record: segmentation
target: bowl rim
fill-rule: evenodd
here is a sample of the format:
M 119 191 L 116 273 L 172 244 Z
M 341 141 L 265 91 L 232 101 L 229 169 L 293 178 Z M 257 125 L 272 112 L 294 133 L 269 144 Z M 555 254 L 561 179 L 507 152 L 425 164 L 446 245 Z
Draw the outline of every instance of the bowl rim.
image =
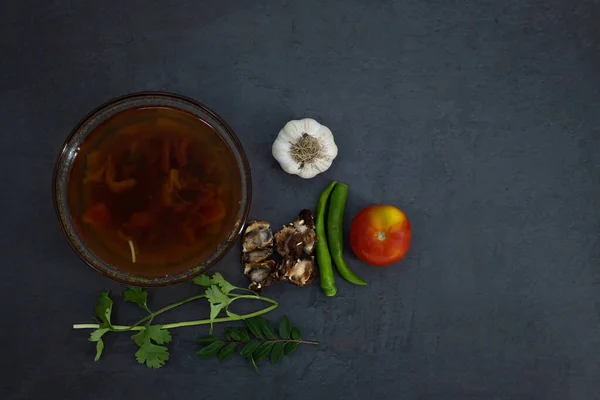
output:
M 113 98 L 97 106 L 80 119 L 65 139 L 54 162 L 52 182 L 52 195 L 55 212 L 62 232 L 71 248 L 85 264 L 109 278 L 118 282 L 134 286 L 148 287 L 167 286 L 189 280 L 206 272 L 218 264 L 220 260 L 227 255 L 239 238 L 246 224 L 250 211 L 252 199 L 252 179 L 250 165 L 245 151 L 240 140 L 231 127 L 221 116 L 204 104 L 192 98 L 180 94 L 164 91 L 154 91 L 150 90 L 130 93 Z M 69 234 L 79 235 L 70 231 L 63 221 L 62 211 L 57 194 L 59 185 L 59 170 L 63 160 L 69 150 L 72 139 L 87 122 L 102 111 L 118 103 L 150 96 L 185 102 L 200 109 L 218 122 L 230 139 L 241 162 L 241 179 L 246 181 L 246 197 L 242 196 L 242 203 L 245 203 L 239 221 L 238 228 L 233 230 L 219 247 L 214 255 L 203 263 L 176 274 L 153 277 L 139 276 L 121 271 L 112 274 L 106 263 L 102 260 L 102 267 L 91 262 L 74 243 Z M 88 246 L 83 246 L 89 251 Z

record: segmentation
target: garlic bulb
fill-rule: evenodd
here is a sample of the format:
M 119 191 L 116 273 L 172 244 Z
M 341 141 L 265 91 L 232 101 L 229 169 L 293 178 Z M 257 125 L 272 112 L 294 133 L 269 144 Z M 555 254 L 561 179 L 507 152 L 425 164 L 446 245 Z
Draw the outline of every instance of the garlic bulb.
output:
M 338 149 L 334 141 L 332 132 L 325 126 L 320 124 L 313 119 L 308 118 L 300 120 L 293 120 L 288 122 L 279 133 L 272 147 L 272 153 L 274 157 L 280 164 L 283 170 L 288 173 L 297 175 L 306 179 L 311 178 L 327 170 L 331 165 L 338 153 Z

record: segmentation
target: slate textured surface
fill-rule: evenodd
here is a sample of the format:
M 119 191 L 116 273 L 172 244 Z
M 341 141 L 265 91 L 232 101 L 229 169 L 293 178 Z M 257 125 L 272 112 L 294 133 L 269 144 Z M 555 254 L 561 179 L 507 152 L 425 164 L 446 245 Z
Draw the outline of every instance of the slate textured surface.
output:
M 600 3 L 596 0 L 487 0 L 205 1 L 27 0 L 0 4 L 1 234 L 1 399 L 185 399 L 200 398 L 291 399 L 599 399 L 600 390 Z M 238 358 L 221 365 L 195 358 L 193 340 L 203 329 L 176 330 L 169 366 L 157 372 L 138 365 L 133 358 L 134 346 L 126 335 L 110 337 L 102 361 L 93 363 L 93 347 L 83 332 L 70 330 L 71 323 L 91 321 L 95 297 L 105 287 L 119 293 L 123 288 L 85 267 L 70 250 L 57 227 L 50 194 L 51 168 L 64 137 L 85 113 L 116 95 L 147 89 L 161 89 L 195 97 L 220 113 L 235 128 L 249 155 L 256 187 L 251 216 L 282 224 L 301 208 L 313 205 L 320 190 L 333 178 L 350 183 L 348 219 L 368 203 L 394 203 L 404 209 L 412 221 L 414 239 L 410 254 L 397 266 L 381 270 L 362 265 L 348 252 L 349 264 L 371 284 L 363 289 L 339 282 L 339 296 L 326 300 L 317 285 L 303 290 L 279 284 L 266 292 L 282 304 L 272 317 L 288 313 L 306 336 L 322 342 L 317 348 L 303 348 L 275 369 L 266 364 L 258 377 Z M 327 173 L 308 182 L 284 174 L 270 156 L 270 144 L 287 119 L 312 116 L 333 129 L 341 155 Z M 195 292 L 194 286 L 183 284 L 151 291 L 153 305 L 165 304 Z M 236 250 L 217 269 L 231 279 L 243 284 Z M 191 307 L 168 317 L 173 320 L 204 314 L 207 309 Z M 124 305 L 116 315 L 131 316 L 135 309 Z

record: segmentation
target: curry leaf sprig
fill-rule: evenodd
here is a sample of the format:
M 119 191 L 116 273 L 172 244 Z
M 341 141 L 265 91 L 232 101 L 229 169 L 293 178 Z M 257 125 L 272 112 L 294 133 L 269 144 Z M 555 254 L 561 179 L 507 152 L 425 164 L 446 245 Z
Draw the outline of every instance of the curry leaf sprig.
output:
M 135 354 L 136 360 L 141 364 L 145 364 L 151 368 L 161 368 L 169 358 L 168 348 L 164 345 L 171 342 L 171 336 L 170 329 L 189 326 L 204 325 L 210 325 L 210 334 L 215 323 L 226 322 L 249 319 L 269 312 L 278 307 L 278 303 L 270 298 L 264 297 L 245 289 L 234 286 L 225 280 L 221 274 L 216 273 L 211 277 L 204 275 L 196 278 L 192 281 L 198 285 L 205 287 L 205 292 L 166 306 L 156 311 L 151 311 L 147 304 L 148 292 L 144 289 L 137 287 L 129 287 L 123 292 L 124 301 L 134 303 L 147 312 L 146 316 L 131 325 L 116 325 L 112 323 L 111 318 L 113 307 L 113 302 L 108 291 L 102 292 L 96 301 L 95 312 L 98 324 L 74 324 L 72 329 L 93 329 L 88 340 L 96 343 L 96 350 L 95 361 L 98 361 L 104 349 L 103 336 L 109 332 L 118 332 L 137 331 L 131 338 L 139 348 Z M 210 315 L 208 319 L 193 320 L 163 324 L 152 324 L 155 317 L 165 312 L 190 302 L 205 298 L 210 303 Z M 256 312 L 240 315 L 233 313 L 229 308 L 234 302 L 241 299 L 252 300 L 259 300 L 271 304 Z M 227 317 L 218 317 L 224 310 Z
M 231 357 L 240 348 L 239 355 L 247 359 L 256 372 L 260 373 L 256 362 L 269 357 L 272 364 L 276 364 L 284 357 L 295 351 L 299 344 L 310 344 L 315 345 L 319 342 L 302 340 L 299 328 L 292 327 L 287 316 L 282 317 L 278 330 L 279 338 L 275 333 L 274 327 L 262 317 L 258 316 L 244 320 L 246 327 L 225 327 L 226 340 L 222 340 L 212 335 L 201 337 L 195 342 L 203 347 L 196 353 L 198 357 L 203 358 L 216 357 L 221 362 Z

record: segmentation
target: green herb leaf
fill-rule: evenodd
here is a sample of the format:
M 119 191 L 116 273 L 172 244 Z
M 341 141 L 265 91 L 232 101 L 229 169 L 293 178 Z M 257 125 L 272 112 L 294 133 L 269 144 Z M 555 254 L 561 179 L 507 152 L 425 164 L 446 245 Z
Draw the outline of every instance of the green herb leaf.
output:
M 301 337 L 299 329 L 294 327 L 291 331 L 291 336 L 293 340 L 301 340 Z
M 258 320 L 258 317 L 252 317 L 254 318 L 247 319 L 244 321 L 249 329 L 256 338 L 262 339 L 263 337 L 261 328 L 261 324 Z
M 237 328 L 236 331 L 242 342 L 247 342 L 251 340 L 250 336 L 246 328 Z
M 140 348 L 135 354 L 137 361 L 141 364 L 145 364 L 151 368 L 161 368 L 169 358 L 168 347 L 156 345 L 171 342 L 171 336 L 169 330 L 163 329 L 161 325 L 147 325 L 144 329 L 133 335 L 131 337 Z
M 192 282 L 197 285 L 207 287 L 211 286 L 214 282 L 212 280 L 208 275 L 204 274 L 201 275 L 193 279 Z
M 228 294 L 232 291 L 236 289 L 236 287 L 226 281 L 220 273 L 215 273 L 212 278 L 213 283 L 215 283 L 219 286 L 223 293 Z
M 248 342 L 240 352 L 241 357 L 250 357 L 257 348 L 261 345 L 258 341 L 253 340 L 249 342 Z
M 285 343 L 283 342 L 278 342 L 273 345 L 273 348 L 270 357 L 271 364 L 275 365 L 279 362 L 284 355 L 284 351 Z
M 213 321 L 215 320 L 225 306 L 221 304 L 213 304 L 215 305 L 211 305 L 210 312 L 210 320 Z M 212 321 L 211 324 L 212 326 Z
M 226 314 L 230 317 L 236 319 L 242 319 L 240 315 L 237 314 L 230 311 L 228 310 L 230 309 L 226 308 Z
M 150 339 L 154 340 L 157 344 L 161 344 L 170 343 L 172 339 L 170 332 L 166 329 L 165 329 L 160 325 L 151 325 L 146 328 L 147 334 Z
M 283 316 L 280 323 L 279 328 L 279 335 L 284 339 L 290 339 L 291 325 L 287 316 Z
M 218 360 L 222 362 L 223 361 L 230 357 L 234 352 L 238 344 L 234 343 L 229 343 L 228 345 L 221 349 L 217 355 Z
M 109 331 L 109 328 L 99 328 L 95 330 L 90 334 L 89 341 L 95 342 L 100 341 L 102 336 L 107 332 Z
M 104 344 L 102 340 L 102 339 L 99 338 L 97 341 L 96 348 L 96 354 L 94 360 L 94 361 L 98 361 L 99 360 L 104 348 Z
M 210 317 L 211 325 L 210 332 L 212 334 L 213 322 L 222 310 L 228 306 L 231 300 L 226 294 L 221 291 L 217 285 L 212 285 L 206 289 L 205 293 L 210 304 Z
M 125 301 L 134 303 L 136 304 L 145 310 L 150 311 L 147 306 L 147 299 L 148 295 L 147 291 L 139 287 L 129 287 L 123 292 L 123 297 Z
M 226 328 L 225 329 L 225 333 L 228 340 L 233 341 L 241 341 L 241 338 L 237 329 L 232 327 L 228 327 Z
M 274 343 L 272 342 L 264 342 L 253 352 L 252 356 L 254 357 L 255 361 L 258 361 L 269 355 L 270 352 L 274 345 Z
M 109 291 L 103 291 L 97 299 L 95 307 L 95 312 L 100 321 L 110 327 L 111 325 L 111 317 L 113 302 L 110 297 Z
M 137 333 L 131 336 L 131 340 L 132 338 L 136 344 L 140 347 L 143 346 L 144 343 L 146 339 L 146 334 L 145 330 L 142 330 Z
M 150 326 L 146 326 L 145 329 L 140 331 L 136 334 L 131 337 L 139 347 L 143 346 L 145 342 L 152 340 L 158 344 L 163 344 L 171 342 L 172 337 L 169 331 L 163 328 L 159 325 L 154 325 Z
M 200 337 L 196 339 L 196 343 L 202 345 L 213 343 L 213 342 L 218 340 L 217 336 L 209 335 L 207 336 Z
M 260 371 L 256 364 L 256 363 L 252 355 L 251 354 L 248 358 L 249 361 L 251 365 L 255 371 L 256 373 L 260 375 Z
M 217 285 L 212 285 L 206 289 L 205 293 L 209 302 L 212 304 L 222 304 L 227 305 L 230 303 L 230 299 Z
M 265 337 L 271 340 L 277 339 L 276 338 L 274 330 L 274 329 L 270 323 L 263 318 L 260 318 L 259 320 L 261 327 L 263 333 Z
M 222 340 L 217 340 L 205 347 L 200 350 L 196 353 L 198 357 L 205 358 L 209 358 L 215 356 L 225 345 L 225 344 Z
M 293 353 L 296 349 L 297 348 L 299 343 L 297 342 L 290 342 L 286 343 L 284 351 L 285 355 L 289 355 Z
M 148 340 L 143 343 L 139 350 L 135 353 L 136 359 L 140 364 L 145 364 L 151 368 L 158 368 L 162 367 L 169 358 L 169 353 L 167 347 L 163 346 L 156 345 L 152 343 Z
M 210 319 L 211 323 L 210 328 L 210 333 L 212 333 L 213 326 L 213 322 L 222 310 L 228 306 L 231 300 L 226 294 L 221 291 L 217 285 L 212 285 L 206 289 L 205 293 L 210 304 Z

